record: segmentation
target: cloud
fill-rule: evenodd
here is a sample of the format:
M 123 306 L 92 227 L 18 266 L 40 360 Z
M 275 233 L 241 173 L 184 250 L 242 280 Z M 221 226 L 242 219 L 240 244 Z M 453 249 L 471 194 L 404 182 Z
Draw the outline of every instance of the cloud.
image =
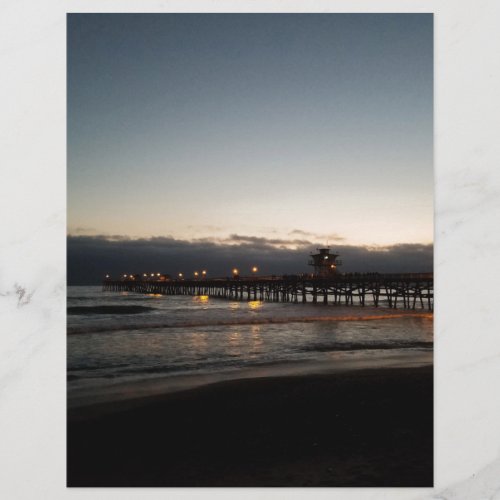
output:
M 293 248 L 298 248 L 310 245 L 312 244 L 309 240 L 301 239 L 289 239 L 269 238 L 232 234 L 227 238 L 221 240 L 221 243 L 226 244 L 235 244 L 255 246 L 256 245 L 264 247 Z
M 341 241 L 345 241 L 345 238 L 335 233 L 329 233 L 331 234 L 322 235 L 322 238 L 328 241 L 336 241 L 340 242 Z
M 332 241 L 343 241 L 346 239 L 336 233 L 324 234 L 315 233 L 306 231 L 299 229 L 295 229 L 287 233 L 291 236 L 296 236 L 294 235 L 312 238 L 317 241 L 321 241 L 326 243 Z
M 298 235 L 307 237 L 312 236 L 315 234 L 313 233 L 298 229 L 294 229 L 287 234 L 292 235 Z
M 170 236 L 132 239 L 122 235 L 104 236 L 70 235 L 67 240 L 68 260 L 68 284 L 99 284 L 104 275 L 118 276 L 124 273 L 160 272 L 175 275 L 180 272 L 189 275 L 196 270 L 207 269 L 209 276 L 228 276 L 236 265 L 243 275 L 249 273 L 252 266 L 258 266 L 262 274 L 291 274 L 311 271 L 307 264 L 309 254 L 316 250 L 317 244 L 306 239 L 276 239 L 233 234 L 221 240 L 210 238 L 189 241 L 176 239 Z M 333 250 L 340 254 L 344 264 L 341 270 L 345 272 L 430 272 L 433 267 L 433 246 L 429 244 L 399 244 L 391 246 L 377 247 L 335 245 Z
M 70 233 L 82 234 L 83 233 L 95 233 L 96 231 L 96 229 L 92 227 L 80 226 L 79 226 L 70 230 Z
M 188 229 L 192 231 L 199 231 L 218 232 L 222 231 L 225 229 L 221 226 L 211 225 L 188 225 L 187 228 Z

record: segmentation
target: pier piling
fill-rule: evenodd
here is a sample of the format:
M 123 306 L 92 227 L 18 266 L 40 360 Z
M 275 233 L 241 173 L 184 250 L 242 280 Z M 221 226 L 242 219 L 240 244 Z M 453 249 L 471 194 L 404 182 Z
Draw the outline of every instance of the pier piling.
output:
M 338 274 L 326 277 L 305 276 L 257 277 L 220 278 L 192 280 L 157 280 L 123 279 L 119 280 L 105 279 L 102 286 L 103 291 L 120 292 L 130 292 L 150 294 L 207 296 L 235 300 L 257 300 L 279 302 L 287 302 L 295 304 L 310 302 L 317 305 L 321 297 L 323 305 L 341 305 L 352 306 L 357 305 L 364 306 L 371 303 L 366 300 L 372 298 L 372 305 L 379 307 L 414 309 L 418 308 L 433 311 L 433 273 L 381 274 L 374 273 L 356 274 Z

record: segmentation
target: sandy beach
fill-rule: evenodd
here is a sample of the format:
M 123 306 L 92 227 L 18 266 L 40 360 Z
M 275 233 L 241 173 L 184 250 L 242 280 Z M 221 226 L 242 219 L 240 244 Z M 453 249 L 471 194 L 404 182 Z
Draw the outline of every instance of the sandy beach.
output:
M 73 409 L 68 411 L 68 486 L 374 486 L 431 487 L 433 482 L 433 366 L 371 369 L 338 373 L 289 376 L 226 381 L 175 393 Z

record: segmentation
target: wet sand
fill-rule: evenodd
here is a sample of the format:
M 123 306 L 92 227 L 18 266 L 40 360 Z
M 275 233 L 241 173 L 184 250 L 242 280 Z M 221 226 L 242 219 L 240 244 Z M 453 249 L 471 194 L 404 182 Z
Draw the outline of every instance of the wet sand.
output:
M 222 382 L 170 394 L 72 409 L 68 412 L 68 486 L 374 486 L 429 487 L 433 485 L 433 383 L 432 366 L 425 367 L 373 369 L 338 373 L 247 379 Z

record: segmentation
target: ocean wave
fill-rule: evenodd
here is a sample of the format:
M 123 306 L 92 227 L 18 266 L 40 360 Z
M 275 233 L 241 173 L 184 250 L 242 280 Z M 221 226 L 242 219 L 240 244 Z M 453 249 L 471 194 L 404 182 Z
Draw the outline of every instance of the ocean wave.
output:
M 369 350 L 407 349 L 410 348 L 426 348 L 428 349 L 433 348 L 433 342 L 417 341 L 410 341 L 408 342 L 379 342 L 345 343 L 321 344 L 314 344 L 303 347 L 299 347 L 297 350 L 308 352 L 325 352 L 346 351 Z
M 133 305 L 125 306 L 115 305 L 111 306 L 73 306 L 67 307 L 67 315 L 81 315 L 104 314 L 138 314 L 151 311 L 156 309 L 152 307 Z
M 387 320 L 413 318 L 417 318 L 432 319 L 433 315 L 429 313 L 417 313 L 402 312 L 398 313 L 384 314 L 350 315 L 328 316 L 315 316 L 272 318 L 261 317 L 257 318 L 244 318 L 238 319 L 234 318 L 226 320 L 219 319 L 215 320 L 185 321 L 151 322 L 120 324 L 98 325 L 81 327 L 81 326 L 68 327 L 68 335 L 99 333 L 111 333 L 119 331 L 125 331 L 168 328 L 191 328 L 202 327 L 225 326 L 255 325 L 278 324 L 325 322 L 354 321 L 366 321 Z
M 433 348 L 433 342 L 411 341 L 409 342 L 343 343 L 323 344 L 315 344 L 294 349 L 288 353 L 286 358 L 277 359 L 273 356 L 267 356 L 256 359 L 243 359 L 239 356 L 228 355 L 213 359 L 183 361 L 171 364 L 142 365 L 126 364 L 113 366 L 111 371 L 97 372 L 93 370 L 80 370 L 76 373 L 72 370 L 68 370 L 67 377 L 68 383 L 84 379 L 111 379 L 134 376 L 177 375 L 188 374 L 192 375 L 197 374 L 209 373 L 215 370 L 229 370 L 273 365 L 275 367 L 279 365 L 287 365 L 291 363 L 305 360 L 304 356 L 297 353 L 304 352 L 310 353 L 319 352 L 353 352 L 382 350 L 422 349 L 429 350 Z
M 263 357 L 258 360 L 246 359 L 242 361 L 241 357 L 227 356 L 216 359 L 199 361 L 188 361 L 167 365 L 158 365 L 140 366 L 128 365 L 123 369 L 117 370 L 113 372 L 113 378 L 118 377 L 138 375 L 146 374 L 150 375 L 161 374 L 182 374 L 187 373 L 192 374 L 207 373 L 214 369 L 222 370 L 240 369 L 243 367 L 252 367 L 267 366 L 271 363 L 275 366 L 288 364 L 294 359 L 276 359 L 273 357 Z M 107 375 L 82 374 L 78 375 L 67 375 L 74 380 L 82 378 L 96 378 L 107 377 Z
M 73 382 L 79 380 L 100 379 L 104 378 L 105 379 L 113 379 L 118 378 L 122 375 L 118 372 L 119 373 L 106 373 L 95 375 L 91 374 L 79 375 L 71 374 L 67 374 L 66 378 L 67 382 Z
M 68 366 L 67 370 L 68 372 L 79 371 L 88 371 L 110 369 L 124 368 L 130 365 L 126 363 L 117 363 L 115 364 L 105 364 L 99 365 L 79 364 L 81 365 Z

